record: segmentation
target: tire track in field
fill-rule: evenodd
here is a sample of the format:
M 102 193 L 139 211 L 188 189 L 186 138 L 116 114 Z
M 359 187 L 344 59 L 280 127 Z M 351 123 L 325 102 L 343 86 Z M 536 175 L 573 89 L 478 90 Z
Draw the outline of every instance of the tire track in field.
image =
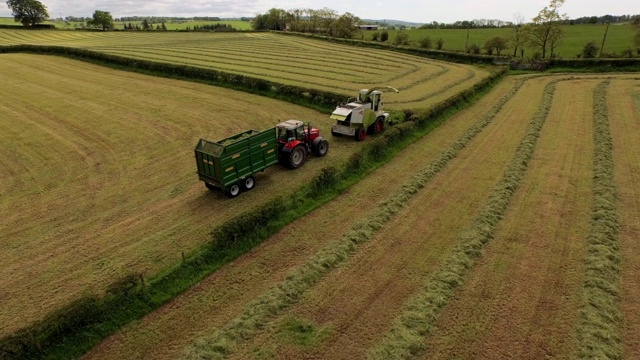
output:
M 431 331 L 440 311 L 451 299 L 455 290 L 464 283 L 466 275 L 474 265 L 474 261 L 480 254 L 484 246 L 492 237 L 496 227 L 502 218 L 527 168 L 541 130 L 548 116 L 557 81 L 552 81 L 545 88 L 542 102 L 528 127 L 525 135 L 502 179 L 496 184 L 473 224 L 469 229 L 459 234 L 459 241 L 450 256 L 436 273 L 431 276 L 421 292 L 412 298 L 380 344 L 369 351 L 368 356 L 373 359 L 386 359 L 409 358 L 424 350 L 424 338 Z
M 599 358 L 618 359 L 622 358 L 622 349 L 619 331 L 621 321 L 619 284 L 620 280 L 620 243 L 618 238 L 620 223 L 614 174 L 613 146 L 608 116 L 607 95 L 611 80 L 606 80 L 598 85 L 594 91 L 594 105 L 593 112 L 595 152 L 593 182 L 593 196 L 594 206 L 592 212 L 590 233 L 587 239 L 587 249 L 585 279 L 583 286 L 584 305 L 581 311 L 577 332 L 579 344 L 579 358 Z
M 618 192 L 618 200 L 620 215 L 620 228 L 619 237 L 622 258 L 621 263 L 621 277 L 620 288 L 622 317 L 621 334 L 624 359 L 640 359 L 640 353 L 640 291 L 640 264 L 638 260 L 640 255 L 640 216 L 638 212 L 640 205 L 640 155 L 638 148 L 640 140 L 640 94 L 632 92 L 638 87 L 633 87 L 631 81 L 613 81 L 609 92 L 608 105 L 615 163 L 615 179 Z
M 591 188 L 593 132 L 588 120 L 592 111 L 592 93 L 596 83 L 585 79 L 559 82 L 551 111 L 525 176 L 492 240 L 462 287 L 438 317 L 432 336 L 427 337 L 423 359 L 473 358 L 478 359 L 505 358 L 532 359 L 569 357 L 577 347 L 574 331 L 580 306 L 580 288 L 583 277 L 584 240 L 588 233 L 591 202 Z
M 363 357 L 366 349 L 375 344 L 387 330 L 411 294 L 419 290 L 427 277 L 446 259 L 454 244 L 457 232 L 471 223 L 481 204 L 506 168 L 539 104 L 546 81 L 528 81 L 495 118 L 460 154 L 421 191 L 412 198 L 401 212 L 375 235 L 374 239 L 360 248 L 347 263 L 328 275 L 285 314 L 280 317 L 253 341 L 241 345 L 231 359 L 249 359 L 255 350 L 273 350 L 280 358 L 295 359 L 357 359 Z M 285 340 L 290 333 L 285 327 L 290 318 L 304 319 L 320 328 L 330 328 L 331 332 L 321 343 L 311 347 L 298 346 Z M 446 121 L 456 122 L 468 117 L 481 117 L 484 113 L 472 108 Z M 529 95 L 532 87 L 536 89 L 534 97 Z
M 276 315 L 298 301 L 305 292 L 336 267 L 345 262 L 360 245 L 372 239 L 374 233 L 395 216 L 409 199 L 423 188 L 437 174 L 447 166 L 448 162 L 457 156 L 462 149 L 491 122 L 502 108 L 517 92 L 524 82 L 519 81 L 509 94 L 505 96 L 478 122 L 441 154 L 436 160 L 413 176 L 402 188 L 380 204 L 367 218 L 357 223 L 335 244 L 325 247 L 299 267 L 292 271 L 286 280 L 264 293 L 245 307 L 241 314 L 223 328 L 212 335 L 202 338 L 185 353 L 185 357 L 191 359 L 223 357 L 229 354 L 239 341 L 245 341 L 253 336 Z

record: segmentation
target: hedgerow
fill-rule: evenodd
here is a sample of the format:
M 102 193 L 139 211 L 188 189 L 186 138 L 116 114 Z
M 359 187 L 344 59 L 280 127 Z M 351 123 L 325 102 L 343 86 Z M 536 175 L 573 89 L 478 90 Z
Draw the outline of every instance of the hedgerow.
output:
M 264 293 L 245 307 L 241 315 L 234 319 L 223 329 L 219 330 L 210 337 L 202 338 L 185 353 L 185 358 L 192 359 L 213 358 L 222 358 L 233 350 L 237 342 L 251 337 L 264 326 L 274 316 L 297 301 L 304 293 L 324 276 L 342 263 L 356 250 L 359 245 L 372 239 L 375 232 L 379 230 L 403 208 L 405 203 L 421 189 L 453 159 L 457 156 L 462 149 L 493 120 L 505 104 L 512 98 L 522 85 L 524 81 L 519 81 L 512 90 L 493 106 L 487 114 L 466 132 L 427 167 L 417 173 L 395 193 L 383 202 L 364 219 L 358 222 L 336 243 L 323 248 L 305 263 L 291 272 L 283 282 Z M 370 151 L 376 154 L 377 146 L 372 146 Z M 383 137 L 375 140 L 381 143 L 387 140 Z M 400 135 L 392 135 L 387 139 L 400 138 Z M 414 126 L 402 124 L 397 128 Z M 398 130 L 395 134 L 401 134 L 404 130 Z
M 594 91 L 594 107 L 593 111 L 594 141 L 593 207 L 591 216 L 589 237 L 587 238 L 585 279 L 583 285 L 583 301 L 577 333 L 579 344 L 579 359 L 622 359 L 622 349 L 619 331 L 622 316 L 620 309 L 620 293 L 618 288 L 620 281 L 620 246 L 618 238 L 619 221 L 614 173 L 613 145 L 609 127 L 607 100 L 607 89 L 611 81 L 607 80 L 599 84 Z
M 537 140 L 549 113 L 557 81 L 546 85 L 542 101 L 503 177 L 492 190 L 471 227 L 458 236 L 459 241 L 448 258 L 436 273 L 431 276 L 422 291 L 409 301 L 381 343 L 368 352 L 369 359 L 409 359 L 425 348 L 425 336 L 431 331 L 442 308 L 449 302 L 455 290 L 464 283 L 467 274 L 480 254 L 485 244 L 492 238 L 494 230 L 502 218 L 525 172 L 528 163 L 534 151 Z

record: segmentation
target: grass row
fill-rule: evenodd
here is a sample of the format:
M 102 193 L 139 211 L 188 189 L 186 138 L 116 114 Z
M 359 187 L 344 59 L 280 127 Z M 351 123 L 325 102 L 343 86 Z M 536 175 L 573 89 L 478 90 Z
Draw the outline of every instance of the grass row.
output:
M 201 339 L 186 352 L 185 359 L 222 358 L 231 352 L 239 341 L 248 339 L 264 327 L 271 318 L 298 301 L 305 292 L 327 274 L 348 259 L 359 245 L 372 239 L 375 232 L 396 215 L 403 207 L 406 202 L 422 188 L 468 145 L 496 116 L 507 102 L 517 93 L 524 81 L 519 81 L 513 89 L 491 108 L 485 116 L 470 128 L 427 167 L 418 172 L 394 194 L 384 201 L 364 219 L 355 224 L 336 244 L 332 244 L 322 249 L 302 265 L 290 273 L 284 281 L 260 296 L 244 308 L 243 313 L 230 322 L 225 328 L 218 331 L 211 336 Z M 375 157 L 383 156 L 394 133 L 386 133 L 383 138 L 371 144 L 368 152 Z M 405 127 L 415 123 L 404 123 Z
M 286 225 L 324 204 L 386 162 L 405 146 L 421 137 L 460 109 L 476 101 L 499 81 L 506 72 L 501 71 L 485 79 L 471 88 L 438 104 L 429 110 L 411 117 L 411 121 L 386 129 L 384 133 L 371 141 L 351 156 L 347 164 L 323 169 L 316 178 L 286 199 L 276 198 L 226 222 L 212 232 L 212 241 L 184 259 L 181 263 L 144 282 L 138 274 L 131 274 L 113 283 L 105 296 L 87 296 L 49 315 L 44 320 L 0 340 L 0 358 L 25 359 L 49 358 L 54 359 L 77 358 L 103 339 L 127 324 L 146 315 L 185 291 L 221 267 L 251 249 Z M 101 61 L 102 54 L 84 51 L 75 49 L 27 46 L 11 48 L 11 52 L 30 52 L 60 55 L 109 66 L 119 69 L 206 83 L 199 74 L 207 74 L 196 68 L 191 74 L 189 68 L 162 64 L 142 63 L 136 60 L 116 58 L 117 62 Z M 217 86 L 222 80 L 231 80 L 225 86 L 253 92 L 243 77 L 221 77 L 214 80 Z M 291 92 L 306 90 L 270 82 L 277 89 L 284 89 Z M 281 94 L 265 90 L 261 94 L 282 99 Z M 307 106 L 317 108 L 320 104 L 309 102 Z M 0 47 L 0 52 L 7 49 Z
M 432 275 L 421 292 L 410 300 L 380 344 L 371 349 L 368 353 L 369 359 L 405 359 L 413 357 L 424 349 L 426 337 L 432 329 L 442 308 L 448 303 L 457 288 L 465 282 L 465 277 L 473 266 L 476 258 L 481 254 L 483 248 L 492 238 L 494 230 L 506 211 L 513 195 L 517 189 L 534 151 L 537 140 L 549 114 L 557 81 L 553 81 L 545 87 L 543 99 L 520 144 L 501 180 L 496 184 L 471 227 L 458 236 L 459 241 L 449 258 L 445 261 L 438 271 Z
M 579 357 L 583 359 L 622 359 L 622 349 L 619 328 L 621 322 L 620 297 L 619 285 L 621 273 L 620 264 L 621 258 L 618 234 L 620 223 L 618 211 L 614 175 L 613 145 L 609 125 L 607 102 L 607 96 L 610 79 L 599 84 L 594 91 L 594 107 L 593 112 L 595 149 L 594 153 L 593 200 L 594 206 L 592 210 L 590 232 L 587 241 L 587 249 L 585 279 L 583 285 L 583 305 L 578 326 Z

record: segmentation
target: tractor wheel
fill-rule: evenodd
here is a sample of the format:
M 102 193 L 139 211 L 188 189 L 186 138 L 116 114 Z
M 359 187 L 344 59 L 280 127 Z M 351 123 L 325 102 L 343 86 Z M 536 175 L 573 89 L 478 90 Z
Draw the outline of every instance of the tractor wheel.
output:
M 365 139 L 366 135 L 366 130 L 363 128 L 361 128 L 357 130 L 356 129 L 355 138 L 358 141 L 362 141 Z
M 299 145 L 292 150 L 289 156 L 289 164 L 288 164 L 291 169 L 296 169 L 302 166 L 304 163 L 306 155 L 306 151 L 302 145 Z
M 242 181 L 242 186 L 244 190 L 248 191 L 255 187 L 255 179 L 251 176 L 249 176 Z
M 216 189 L 216 187 L 210 184 L 205 182 L 205 184 L 206 188 L 212 191 L 215 191 Z
M 320 157 L 324 156 L 327 154 L 329 147 L 329 143 L 328 141 L 323 139 L 317 145 L 315 150 L 315 154 Z
M 239 195 L 241 189 L 239 184 L 233 184 L 226 189 L 226 193 L 229 197 L 233 198 Z
M 375 125 L 375 133 L 379 133 L 383 131 L 384 125 L 384 118 L 380 117 L 379 117 L 376 122 Z

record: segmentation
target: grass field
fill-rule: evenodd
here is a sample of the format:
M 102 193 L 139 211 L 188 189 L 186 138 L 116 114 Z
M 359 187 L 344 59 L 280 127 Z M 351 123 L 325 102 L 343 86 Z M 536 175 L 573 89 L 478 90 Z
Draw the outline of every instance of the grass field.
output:
M 230 20 L 227 21 L 223 20 L 221 21 L 169 21 L 164 23 L 168 30 L 186 30 L 188 26 L 191 30 L 196 26 L 219 24 L 228 24 L 238 30 L 251 30 L 250 21 Z M 81 29 L 83 25 L 82 23 L 70 22 L 69 23 L 58 21 L 47 21 L 43 24 L 53 24 L 59 29 L 71 30 L 74 29 Z M 124 25 L 128 25 L 130 23 L 135 26 L 136 25 L 141 27 L 142 21 L 133 21 L 129 22 L 115 21 L 114 24 L 114 29 L 123 29 Z M 0 17 L 0 25 L 21 25 L 20 23 L 16 23 L 13 18 Z M 153 24 L 155 26 L 161 24 Z
M 0 311 L 0 335 L 6 335 L 84 293 L 103 289 L 116 278 L 132 271 L 140 271 L 149 276 L 179 261 L 183 252 L 188 253 L 210 239 L 208 233 L 218 224 L 248 208 L 248 204 L 258 204 L 278 194 L 285 195 L 313 176 L 316 170 L 347 157 L 359 144 L 348 139 L 331 139 L 331 150 L 326 158 L 310 160 L 301 171 L 288 171 L 277 166 L 256 177 L 257 187 L 240 201 L 227 200 L 222 194 L 208 192 L 196 176 L 192 150 L 198 137 L 223 138 L 249 128 L 266 129 L 279 121 L 294 118 L 310 121 L 328 135 L 330 124 L 328 115 L 285 103 L 213 87 L 132 74 L 56 57 L 25 55 L 1 55 L 0 80 L 4 85 L 0 90 L 0 140 L 3 145 L 0 151 L 0 224 L 3 259 L 0 269 L 0 292 L 4 301 Z M 286 181 L 291 187 L 278 186 Z
M 365 49 L 300 38 L 267 33 L 223 33 L 103 33 L 0 30 L 0 45 L 25 44 L 37 44 L 79 47 L 107 53 L 155 61 L 196 66 L 252 76 L 282 83 L 341 93 L 348 97 L 354 97 L 359 89 L 375 86 L 392 86 L 400 90 L 401 94 L 388 94 L 383 101 L 392 108 L 426 108 L 451 96 L 471 86 L 489 75 L 490 70 L 482 69 L 473 66 L 448 63 L 381 50 Z
M 599 48 L 601 46 L 606 26 L 602 25 L 574 25 L 572 26 L 564 26 L 565 35 L 555 53 L 564 58 L 572 58 L 582 53 L 583 45 L 594 40 Z M 432 40 L 434 48 L 439 37 L 443 39 L 443 50 L 464 51 L 467 34 L 467 29 L 416 29 L 414 30 L 406 30 L 410 40 L 416 47 L 421 39 L 428 37 Z M 603 52 L 611 54 L 615 53 L 619 55 L 626 50 L 631 49 L 636 56 L 634 41 L 635 32 L 630 24 L 612 24 L 609 29 Z M 487 29 L 471 29 L 469 33 L 469 45 L 475 44 L 482 48 L 486 41 L 497 36 L 509 39 L 513 32 L 513 28 L 489 28 Z M 534 53 L 541 50 L 526 46 L 525 57 L 532 57 Z M 389 41 L 393 42 L 399 30 L 390 30 L 389 35 Z M 513 46 L 502 52 L 502 55 L 513 55 Z M 371 39 L 372 31 L 366 31 L 361 35 L 366 39 Z
M 595 88 L 607 80 L 609 102 L 623 106 L 609 107 L 616 165 L 616 189 L 628 196 L 621 203 L 622 280 L 608 279 L 621 285 L 620 307 L 626 322 L 609 324 L 619 331 L 625 357 L 631 358 L 640 351 L 634 334 L 639 324 L 635 282 L 637 253 L 632 241 L 639 219 L 633 208 L 637 197 L 631 183 L 636 165 L 637 101 L 637 78 L 633 75 L 597 76 L 557 76 L 509 77 L 475 106 L 463 111 L 326 206 L 291 224 L 270 240 L 145 319 L 126 328 L 90 352 L 86 358 L 191 358 L 221 355 L 232 358 L 399 358 L 410 353 L 422 358 L 485 358 L 517 354 L 518 358 L 576 357 L 581 347 L 579 336 L 588 326 L 580 319 L 589 299 L 586 263 L 588 238 L 595 229 L 592 225 L 594 153 L 597 140 L 591 109 L 600 105 L 594 99 Z M 420 335 L 411 335 L 412 327 L 402 331 L 402 319 L 409 310 Z M 487 239 L 467 249 L 462 245 L 480 234 Z M 347 218 L 340 214 L 344 208 L 364 209 Z M 328 254 L 341 253 L 346 245 L 349 249 L 344 257 L 333 258 Z M 407 343 L 393 343 L 399 332 Z M 455 262 L 465 266 L 442 271 Z M 514 160 L 520 175 L 512 175 Z M 529 160 L 518 157 L 525 150 Z M 496 218 L 485 224 L 487 214 Z M 499 202 L 502 214 L 494 212 Z M 425 302 L 411 302 L 424 296 Z M 484 256 L 475 260 L 484 247 Z

